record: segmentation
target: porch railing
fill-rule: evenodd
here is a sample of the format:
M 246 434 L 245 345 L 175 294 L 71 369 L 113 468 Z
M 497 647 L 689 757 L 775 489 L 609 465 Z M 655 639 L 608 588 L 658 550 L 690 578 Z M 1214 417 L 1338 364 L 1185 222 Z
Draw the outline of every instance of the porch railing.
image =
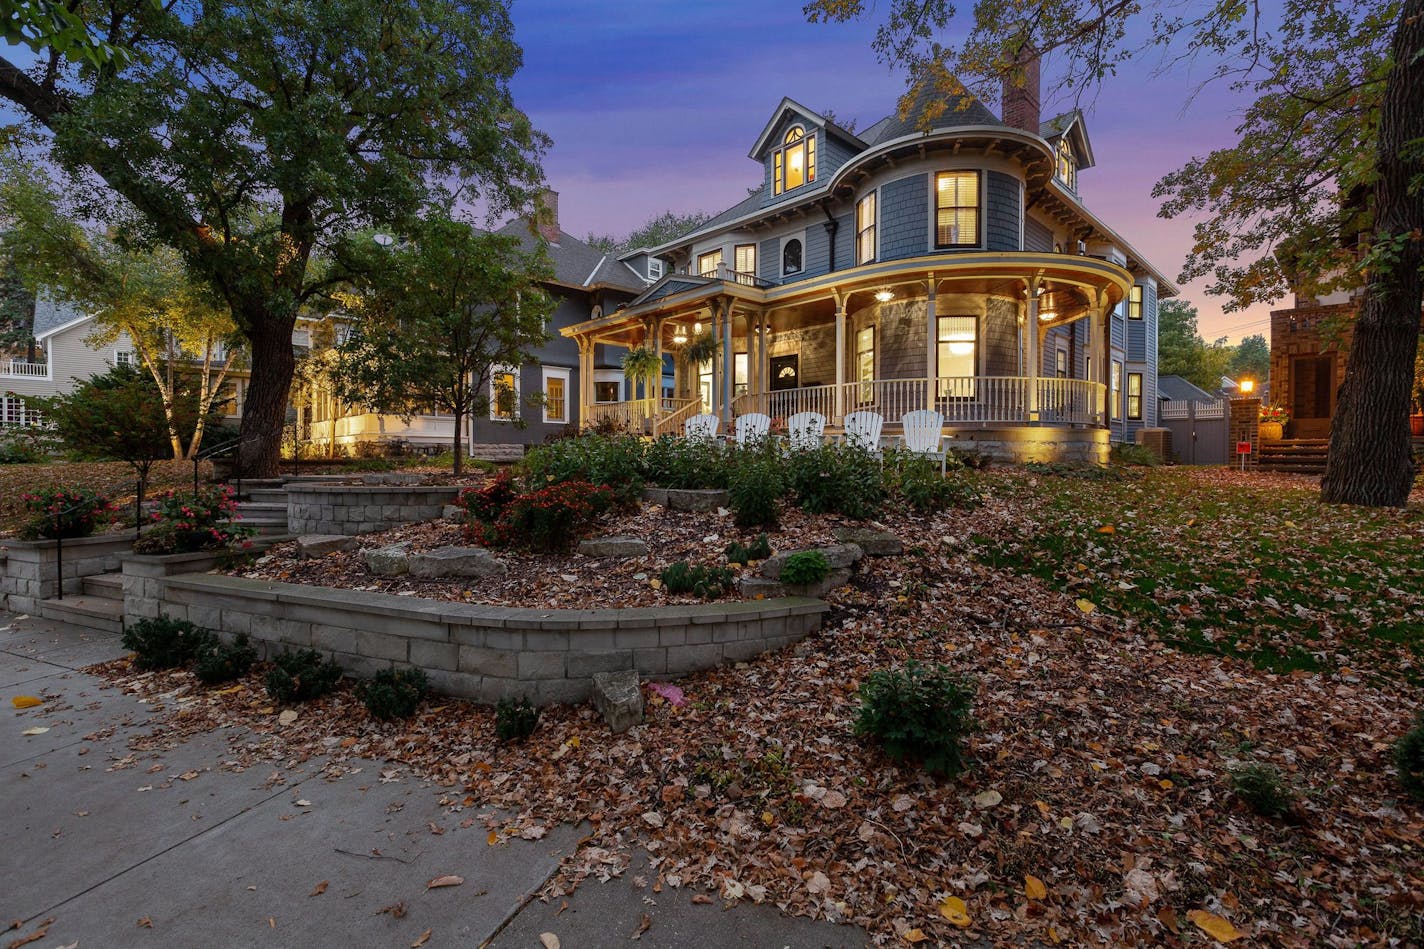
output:
M 19 360 L 8 360 L 0 363 L 0 376 L 40 378 L 48 378 L 50 370 L 47 363 L 32 363 Z
M 654 434 L 664 430 L 681 432 L 681 420 L 697 412 L 688 410 L 690 406 L 700 406 L 700 400 L 654 398 L 612 403 L 597 403 L 586 408 L 585 423 L 596 423 L 606 420 L 611 420 L 634 432 Z M 678 420 L 675 429 L 665 428 L 675 416 Z
M 700 398 L 681 400 L 666 399 L 662 400 L 665 412 L 655 421 L 653 435 L 674 434 L 682 434 L 684 425 L 687 419 L 699 414 L 704 410 Z M 670 404 L 683 403 L 678 407 L 668 409 Z

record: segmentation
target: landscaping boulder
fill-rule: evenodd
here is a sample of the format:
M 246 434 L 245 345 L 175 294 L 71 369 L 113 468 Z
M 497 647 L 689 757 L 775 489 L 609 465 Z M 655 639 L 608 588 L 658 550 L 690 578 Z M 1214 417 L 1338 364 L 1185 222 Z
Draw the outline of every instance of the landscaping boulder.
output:
M 663 506 L 668 506 L 668 490 L 664 488 L 650 487 L 645 487 L 642 492 L 642 499 L 651 503 Z
M 409 556 L 408 568 L 411 576 L 424 579 L 434 579 L 451 577 L 470 578 L 483 578 L 506 575 L 508 569 L 504 562 L 496 558 L 485 548 L 447 546 Z
M 578 552 L 583 555 L 592 558 L 614 557 L 619 558 L 639 557 L 648 555 L 648 546 L 642 539 L 629 536 L 610 536 L 586 539 L 580 542 Z
M 891 532 L 862 527 L 843 527 L 834 529 L 833 536 L 840 542 L 859 546 L 867 557 L 900 556 L 903 552 L 903 542 L 898 536 Z
M 466 520 L 467 510 L 459 505 L 448 504 L 442 508 L 442 519 L 448 522 L 455 523 L 462 523 Z
M 673 509 L 700 512 L 711 512 L 730 506 L 730 496 L 728 491 L 715 489 L 702 490 L 684 489 L 668 489 L 667 494 L 667 506 Z
M 615 734 L 621 733 L 642 722 L 644 717 L 644 704 L 638 674 L 634 669 L 621 671 L 594 673 L 591 702 Z
M 334 552 L 343 552 L 355 549 L 358 545 L 358 538 L 346 535 L 309 534 L 299 536 L 297 542 L 299 559 L 318 558 Z
M 831 570 L 824 579 L 816 583 L 796 585 L 790 584 L 783 584 L 787 594 L 795 596 L 804 596 L 818 598 L 825 596 L 829 591 L 848 583 L 852 573 L 849 568 L 839 567 Z
M 368 571 L 379 576 L 400 576 L 409 572 L 408 545 L 403 543 L 380 548 L 367 550 L 362 553 Z
M 747 599 L 767 599 L 781 597 L 787 595 L 786 587 L 778 581 L 766 579 L 761 577 L 744 577 L 739 582 L 739 589 L 742 596 Z
M 825 558 L 833 574 L 839 569 L 851 567 L 864 557 L 864 551 L 857 544 L 843 543 L 810 549 L 820 552 Z M 783 551 L 762 562 L 760 574 L 767 579 L 778 580 L 784 565 L 791 556 L 806 551 Z

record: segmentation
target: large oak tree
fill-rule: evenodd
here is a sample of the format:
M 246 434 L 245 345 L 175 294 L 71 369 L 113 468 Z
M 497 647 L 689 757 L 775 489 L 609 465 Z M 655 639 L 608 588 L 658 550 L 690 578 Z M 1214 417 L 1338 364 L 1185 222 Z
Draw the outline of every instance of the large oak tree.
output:
M 505 3 L 498 0 L 172 0 L 161 7 L 137 0 L 75 0 L 65 6 L 83 21 L 92 38 L 128 55 L 71 61 L 64 47 L 39 44 L 42 58 L 30 68 L 0 56 L 0 95 L 18 107 L 42 134 L 47 158 L 66 171 L 89 214 L 102 220 L 115 192 L 127 199 L 157 239 L 173 247 L 226 301 L 249 347 L 253 371 L 243 418 L 242 468 L 249 474 L 274 474 L 294 362 L 290 337 L 298 312 L 315 297 L 348 278 L 347 236 L 377 225 L 399 228 L 430 206 L 455 199 L 480 203 L 493 214 L 529 205 L 540 177 L 538 159 L 547 142 L 515 107 L 507 84 L 522 60 Z
M 1205 60 L 1215 80 L 1230 83 L 1254 101 L 1237 127 L 1238 143 L 1192 160 L 1158 184 L 1163 216 L 1203 215 L 1182 278 L 1214 277 L 1213 291 L 1227 295 L 1229 309 L 1278 298 L 1293 287 L 1311 293 L 1339 287 L 1363 287 L 1363 300 L 1339 398 L 1322 497 L 1329 502 L 1403 506 L 1413 483 L 1408 424 L 1410 383 L 1419 328 L 1424 264 L 1424 0 L 1287 0 L 1278 7 L 1251 0 L 1190 5 L 1152 0 L 975 0 L 972 21 L 958 43 L 942 42 L 956 9 L 948 0 L 891 0 L 874 44 L 883 59 L 909 67 L 913 84 L 901 107 L 908 110 L 927 86 L 993 100 L 1003 79 L 1023 83 L 1025 61 L 1046 56 L 1059 85 L 1078 93 L 1091 89 L 1132 57 Z M 847 19 L 865 14 L 863 0 L 812 0 L 805 9 L 812 19 Z

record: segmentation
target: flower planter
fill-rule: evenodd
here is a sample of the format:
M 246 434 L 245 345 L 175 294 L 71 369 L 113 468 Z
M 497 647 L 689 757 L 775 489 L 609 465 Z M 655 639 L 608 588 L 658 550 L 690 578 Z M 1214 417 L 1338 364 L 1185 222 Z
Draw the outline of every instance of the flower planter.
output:
M 1424 413 L 1419 414 L 1410 415 L 1410 426 L 1411 436 L 1416 437 L 1424 437 Z
M 1284 433 L 1284 425 L 1278 422 L 1259 422 L 1259 435 L 1262 440 L 1271 441 L 1282 440 Z

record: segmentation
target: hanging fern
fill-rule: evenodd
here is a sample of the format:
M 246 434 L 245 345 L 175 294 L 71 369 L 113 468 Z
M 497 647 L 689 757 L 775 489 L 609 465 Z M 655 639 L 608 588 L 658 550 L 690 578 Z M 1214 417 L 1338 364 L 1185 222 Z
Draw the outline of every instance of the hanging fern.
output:
M 626 379 L 635 383 L 640 382 L 650 385 L 661 377 L 663 370 L 663 359 L 653 350 L 643 347 L 628 350 L 622 360 L 622 367 Z
M 720 351 L 719 341 L 713 333 L 708 332 L 698 336 L 689 342 L 682 351 L 682 356 L 687 363 L 696 365 L 715 359 Z

